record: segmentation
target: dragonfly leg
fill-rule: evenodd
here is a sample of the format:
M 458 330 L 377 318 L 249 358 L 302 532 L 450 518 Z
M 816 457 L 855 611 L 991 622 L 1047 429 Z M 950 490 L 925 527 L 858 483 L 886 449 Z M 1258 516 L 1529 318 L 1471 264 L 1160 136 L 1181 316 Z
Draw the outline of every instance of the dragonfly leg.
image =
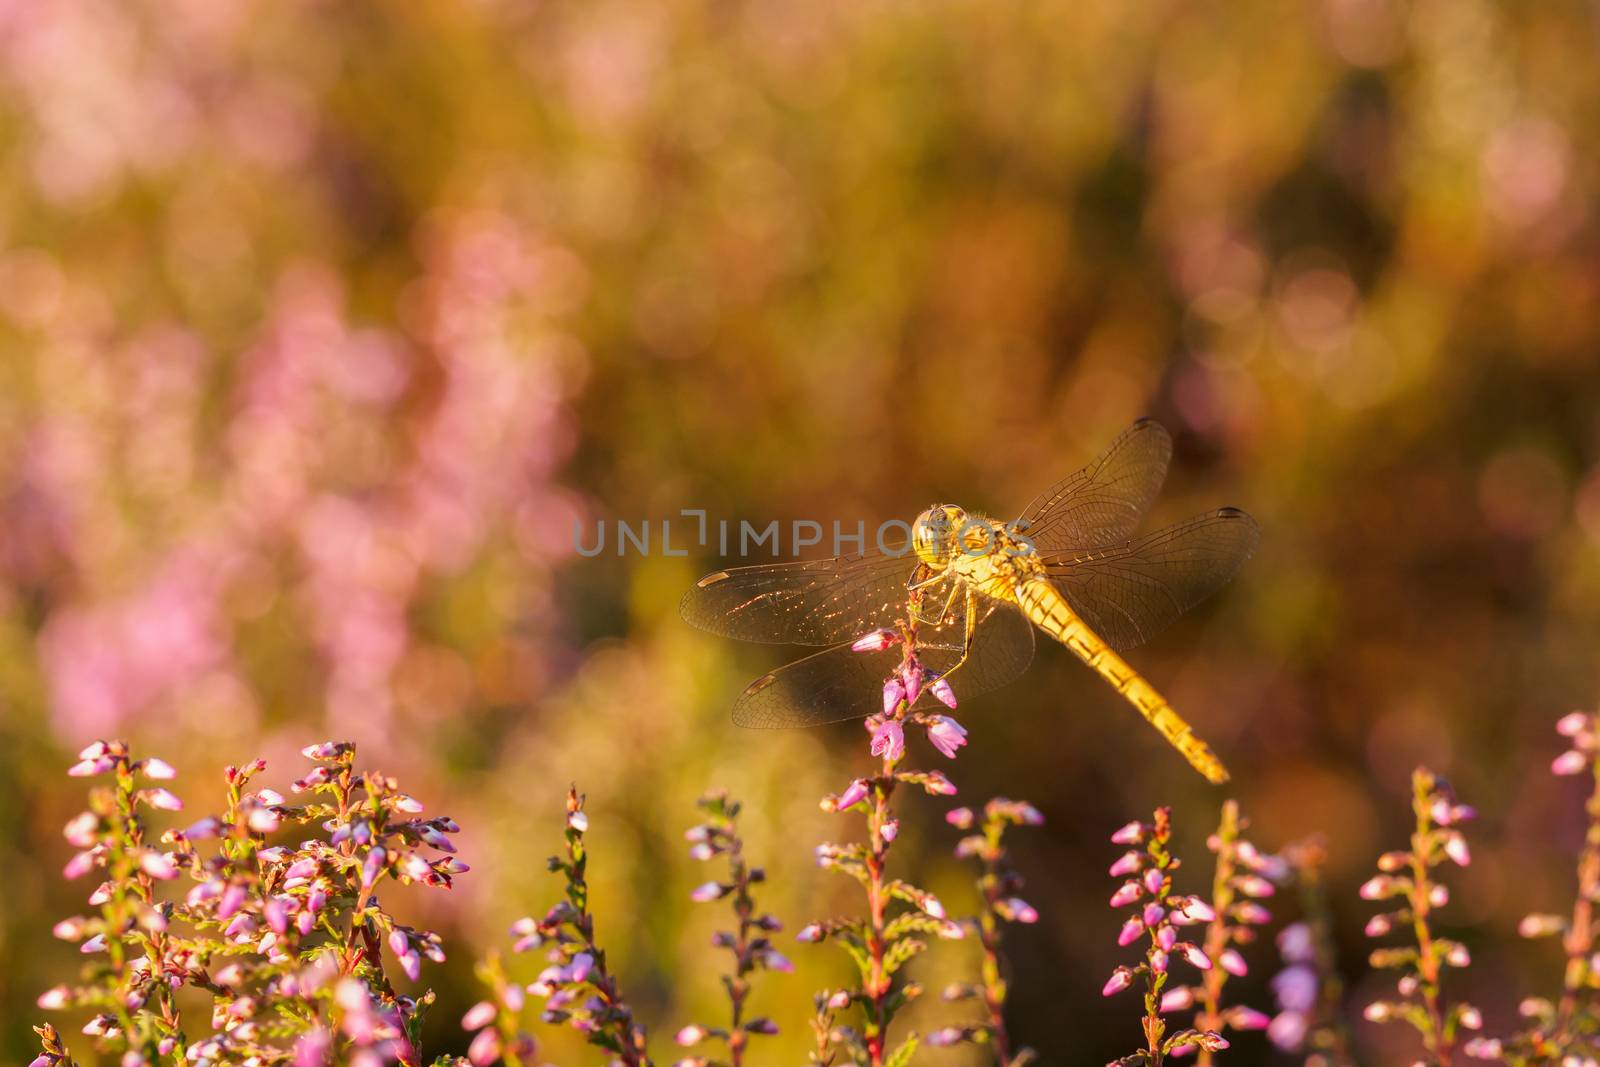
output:
M 962 652 L 956 663 L 941 673 L 940 677 L 946 679 L 967 662 L 972 649 L 977 625 L 978 611 L 977 593 L 969 586 L 966 590 L 966 613 Z
M 955 599 L 961 588 L 961 583 L 952 581 L 950 591 L 940 611 L 933 615 L 924 615 L 917 606 L 921 598 L 912 598 L 910 613 L 916 622 L 931 625 L 941 625 L 948 616 Z M 910 585 L 908 591 L 919 592 L 925 587 L 944 578 L 944 575 L 937 575 L 932 578 Z

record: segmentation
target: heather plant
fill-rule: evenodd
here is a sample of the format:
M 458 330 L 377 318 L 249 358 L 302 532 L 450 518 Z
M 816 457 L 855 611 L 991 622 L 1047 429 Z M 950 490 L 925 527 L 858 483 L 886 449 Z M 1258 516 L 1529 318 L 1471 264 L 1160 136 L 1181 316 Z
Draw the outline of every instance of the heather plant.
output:
M 866 915 L 810 922 L 797 935 L 802 942 L 830 939 L 845 947 L 858 971 L 859 983 L 853 988 L 818 995 L 819 1046 L 813 1062 L 833 1064 L 841 1053 L 871 1067 L 904 1067 L 916 1052 L 920 1038 L 913 1032 L 891 1049 L 888 1034 L 896 1014 L 923 992 L 919 984 L 897 979 L 904 965 L 927 947 L 926 937 L 960 938 L 964 932 L 933 894 L 887 872 L 888 857 L 901 825 L 890 803 L 899 785 L 916 786 L 935 796 L 953 795 L 956 789 L 942 773 L 902 767 L 907 754 L 905 726 L 922 725 L 932 746 L 951 759 L 966 742 L 966 731 L 950 716 L 912 711 L 925 688 L 951 709 L 957 701 L 947 681 L 927 671 L 917 657 L 914 631 L 878 630 L 855 641 L 857 652 L 881 651 L 897 644 L 903 649 L 901 665 L 883 686 L 883 713 L 867 718 L 871 754 L 881 760 L 877 774 L 853 780 L 843 792 L 823 799 L 824 810 L 865 814 L 867 841 L 818 845 L 817 858 L 821 866 L 850 876 L 861 885 L 866 897 Z M 853 1006 L 859 1009 L 859 1028 L 836 1023 L 832 1014 Z
M 584 799 L 573 787 L 566 800 L 564 854 L 550 858 L 549 869 L 564 876 L 565 896 L 539 919 L 523 918 L 514 927 L 519 952 L 544 946 L 549 964 L 527 990 L 544 999 L 543 1022 L 565 1024 L 585 1035 L 589 1043 L 611 1052 L 624 1067 L 650 1067 L 645 1029 L 637 1023 L 616 979 L 607 968 L 605 954 L 596 940 L 594 919 L 590 912 L 585 838 L 589 819 L 583 809 Z
M 1252 1031 L 1264 1029 L 1270 1020 L 1264 1013 L 1242 1004 L 1224 1005 L 1223 991 L 1229 978 L 1246 976 L 1249 969 L 1242 950 L 1256 942 L 1258 928 L 1273 919 L 1261 900 L 1274 896 L 1278 883 L 1284 879 L 1287 867 L 1280 858 L 1260 852 L 1243 834 L 1249 823 L 1240 814 L 1236 800 L 1224 801 L 1217 831 L 1208 838 L 1208 847 L 1216 856 L 1210 905 L 1214 915 L 1207 927 L 1203 947 L 1206 957 L 1217 965 L 1203 972 L 1200 987 L 1186 986 L 1166 992 L 1163 999 L 1164 1011 L 1196 1004 L 1195 1028 L 1203 1032 Z M 1203 1065 L 1213 1064 L 1214 1049 L 1201 1044 L 1197 1062 Z
M 89 1008 L 94 1014 L 83 1030 L 104 1053 L 119 1054 L 125 1067 L 139 1067 L 162 1059 L 199 1064 L 286 1061 L 309 1067 L 336 1058 L 373 1067 L 387 1061 L 418 1065 L 418 1032 L 432 991 L 415 998 L 398 993 L 389 981 L 385 953 L 412 980 L 420 978 L 422 959 L 444 960 L 438 935 L 403 925 L 386 909 L 378 894 L 390 881 L 445 889 L 467 866 L 450 856 L 456 824 L 446 817 L 418 818 L 423 806 L 384 775 L 356 770 L 354 745 L 330 742 L 304 749 L 314 768 L 289 787 L 306 801 L 291 804 L 277 791 L 253 784 L 266 765 L 263 760 L 226 770 L 227 803 L 222 813 L 155 835 L 153 812 L 182 810 L 183 803 L 165 787 L 139 784 L 176 777 L 172 767 L 156 758 L 134 759 L 125 743 L 100 741 L 85 748 L 68 774 L 105 780 L 91 788 L 88 809 L 68 822 L 64 836 L 78 850 L 63 872 L 71 880 L 96 871 L 104 876 L 87 900 L 96 911 L 60 921 L 54 932 L 91 958 L 78 985 L 53 987 L 38 999 L 44 1009 Z M 183 1019 L 175 994 L 186 987 L 209 994 L 212 1012 L 206 1020 Z M 69 1056 L 55 1031 L 42 1032 L 44 1063 L 63 1063 Z M 292 828 L 310 834 L 296 845 L 267 843 L 271 837 Z M 174 884 L 186 879 L 195 884 L 180 897 Z
M 1362 898 L 1392 906 L 1367 922 L 1366 933 L 1375 939 L 1403 929 L 1411 935 L 1408 945 L 1375 949 L 1369 958 L 1374 967 L 1399 971 L 1396 1000 L 1378 1000 L 1365 1007 L 1364 1016 L 1372 1022 L 1404 1021 L 1416 1029 L 1433 1063 L 1450 1064 L 1463 1031 L 1481 1030 L 1482 1018 L 1477 1009 L 1466 1003 L 1449 1004 L 1442 983 L 1448 968 L 1464 968 L 1471 963 L 1466 945 L 1437 935 L 1431 917 L 1449 902 L 1449 892 L 1438 873 L 1448 861 L 1466 867 L 1471 855 L 1459 825 L 1474 817 L 1475 810 L 1458 802 L 1449 784 L 1422 767 L 1412 777 L 1412 803 L 1415 825 L 1408 849 L 1383 853 L 1377 864 L 1379 872 L 1360 887 Z
M 946 1027 L 929 1036 L 929 1045 L 948 1046 L 965 1043 L 990 1044 L 999 1067 L 1020 1067 L 1038 1058 L 1031 1048 L 1014 1049 L 1005 1021 L 1005 1008 L 1009 985 L 1003 949 L 1003 928 L 1006 923 L 1034 924 L 1039 920 L 1037 909 L 1016 894 L 1023 888 L 1023 878 L 1013 867 L 1003 838 L 1007 829 L 1014 826 L 1039 826 L 1045 821 L 1037 809 L 1027 802 L 995 797 L 983 807 L 981 823 L 971 808 L 959 807 L 947 813 L 947 822 L 961 831 L 978 830 L 962 838 L 955 849 L 957 857 L 976 859 L 981 867 L 977 885 L 981 903 L 979 915 L 966 921 L 967 928 L 976 934 L 983 950 L 979 981 L 953 983 L 942 992 L 946 1002 L 981 1001 L 986 1019 L 978 1024 Z
M 1218 913 L 1198 896 L 1177 893 L 1172 876 L 1182 865 L 1171 849 L 1171 811 L 1165 807 L 1157 809 L 1151 822 L 1130 822 L 1111 836 L 1112 843 L 1131 846 L 1108 870 L 1112 878 L 1127 878 L 1109 900 L 1112 909 L 1136 908 L 1120 929 L 1118 944 L 1126 947 L 1145 940 L 1144 959 L 1136 965 L 1119 966 L 1104 985 L 1102 995 L 1113 996 L 1142 980 L 1144 993 L 1143 1048 L 1112 1062 L 1119 1067 L 1141 1064 L 1157 1067 L 1173 1056 L 1191 1049 L 1218 1051 L 1230 1045 L 1220 1032 L 1185 1029 L 1168 1033 L 1164 995 L 1174 957 L 1203 973 L 1212 970 L 1215 963 L 1198 944 L 1180 939 L 1179 928 L 1216 921 Z
M 1319 837 L 1289 845 L 1281 854 L 1291 873 L 1302 917 L 1280 930 L 1276 943 L 1285 966 L 1271 979 L 1278 1010 L 1267 1027 L 1268 1040 L 1286 1052 L 1306 1052 L 1306 1067 L 1348 1067 L 1352 1062 L 1349 1029 L 1342 1015 L 1344 988 L 1338 965 L 1323 871 L 1326 860 L 1326 846 Z
M 693 1023 L 678 1030 L 677 1044 L 692 1048 L 710 1040 L 721 1043 L 727 1050 L 727 1061 L 696 1056 L 678 1061 L 677 1067 L 742 1067 L 751 1037 L 776 1035 L 778 1025 L 768 1017 L 746 1018 L 753 974 L 764 969 L 791 973 L 794 965 L 771 945 L 770 935 L 782 928 L 779 919 L 758 909 L 750 889 L 765 880 L 764 871 L 747 863 L 737 821 L 742 806 L 723 791 L 713 791 L 698 802 L 707 818 L 686 832 L 694 859 L 706 861 L 725 855 L 728 869 L 726 879 L 705 882 L 692 893 L 695 900 L 705 902 L 729 899 L 735 920 L 734 930 L 716 932 L 712 946 L 730 952 L 733 968 L 721 977 L 730 1005 L 730 1018 L 727 1027 L 708 1027 Z
M 1560 719 L 1555 728 L 1570 744 L 1550 765 L 1556 776 L 1589 775 L 1590 789 L 1585 805 L 1587 828 L 1577 861 L 1575 898 L 1569 916 L 1534 912 L 1519 922 L 1519 933 L 1526 938 L 1560 937 L 1566 961 L 1559 998 L 1527 997 L 1518 1006 L 1529 1024 L 1508 1039 L 1481 1037 L 1469 1042 L 1463 1051 L 1476 1058 L 1497 1060 L 1520 1067 L 1536 1064 L 1588 1064 L 1600 1059 L 1600 1020 L 1595 1013 L 1595 990 L 1600 987 L 1600 971 L 1597 967 L 1595 902 L 1600 899 L 1600 761 L 1600 714 L 1577 710 Z

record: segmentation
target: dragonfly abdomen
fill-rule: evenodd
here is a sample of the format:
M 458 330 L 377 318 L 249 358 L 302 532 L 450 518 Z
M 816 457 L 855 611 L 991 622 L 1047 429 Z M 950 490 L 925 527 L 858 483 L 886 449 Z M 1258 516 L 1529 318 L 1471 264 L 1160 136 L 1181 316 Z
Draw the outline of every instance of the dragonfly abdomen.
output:
M 1097 634 L 1090 628 L 1049 580 L 1043 577 L 1028 577 L 1016 588 L 1016 600 L 1030 621 L 1065 646 L 1101 675 L 1127 700 L 1209 781 L 1215 784 L 1225 783 L 1230 778 L 1222 763 L 1164 697 Z

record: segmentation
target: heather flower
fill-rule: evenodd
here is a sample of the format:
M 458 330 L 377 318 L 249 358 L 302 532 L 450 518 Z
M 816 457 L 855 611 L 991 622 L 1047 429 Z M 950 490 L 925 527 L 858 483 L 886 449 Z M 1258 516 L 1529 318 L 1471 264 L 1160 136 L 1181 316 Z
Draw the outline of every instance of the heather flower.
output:
M 927 737 L 935 748 L 948 758 L 955 758 L 958 749 L 967 744 L 967 731 L 953 718 L 943 715 L 936 715 L 924 720 L 927 727 Z
M 1174 892 L 1172 874 L 1180 864 L 1169 848 L 1171 834 L 1170 809 L 1158 808 L 1151 823 L 1142 825 L 1133 833 L 1126 826 L 1116 832 L 1117 842 L 1142 841 L 1143 851 L 1127 853 L 1112 869 L 1113 878 L 1139 872 L 1139 879 L 1126 883 L 1135 889 L 1117 894 L 1124 899 L 1120 906 L 1137 906 L 1137 912 L 1125 920 L 1117 941 L 1125 947 L 1146 936 L 1145 958 L 1140 964 L 1116 968 L 1101 993 L 1110 997 L 1130 987 L 1141 975 L 1145 981 L 1144 1048 L 1115 1062 L 1124 1065 L 1141 1064 L 1158 1065 L 1182 1049 L 1218 1050 L 1228 1047 L 1228 1041 L 1216 1031 L 1182 1030 L 1169 1035 L 1163 1013 L 1164 993 L 1174 955 L 1204 973 L 1213 969 L 1213 960 L 1196 944 L 1181 940 L 1173 919 L 1191 905 L 1191 897 Z
M 1448 901 L 1448 889 L 1436 880 L 1435 870 L 1456 857 L 1446 848 L 1458 824 L 1473 818 L 1473 810 L 1457 802 L 1448 784 L 1424 768 L 1413 773 L 1413 806 L 1415 825 L 1408 850 L 1384 854 L 1379 861 L 1380 874 L 1363 885 L 1361 895 L 1367 900 L 1402 902 L 1400 909 L 1379 914 L 1387 921 L 1369 925 L 1369 933 L 1380 936 L 1402 925 L 1416 936 L 1414 947 L 1376 949 L 1371 956 L 1373 966 L 1399 970 L 1398 1001 L 1374 1001 L 1363 1012 L 1370 1021 L 1404 1020 L 1417 1029 L 1427 1052 L 1446 1062 L 1457 1048 L 1459 1030 L 1473 1028 L 1480 1015 L 1468 1004 L 1448 1005 L 1443 995 L 1442 980 L 1446 967 L 1464 967 L 1471 961 L 1463 946 L 1437 935 L 1430 920 L 1433 912 Z
M 888 719 L 881 722 L 873 732 L 871 754 L 894 763 L 904 757 L 905 745 L 902 723 L 897 719 Z

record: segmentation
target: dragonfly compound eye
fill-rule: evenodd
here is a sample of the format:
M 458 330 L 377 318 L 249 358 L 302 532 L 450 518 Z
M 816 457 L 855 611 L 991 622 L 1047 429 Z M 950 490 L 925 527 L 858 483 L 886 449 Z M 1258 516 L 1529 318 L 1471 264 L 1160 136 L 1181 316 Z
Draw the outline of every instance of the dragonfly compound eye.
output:
M 947 565 L 953 553 L 955 539 L 966 515 L 960 508 L 945 505 L 931 508 L 921 514 L 913 527 L 913 546 L 919 559 L 931 567 L 942 568 Z

